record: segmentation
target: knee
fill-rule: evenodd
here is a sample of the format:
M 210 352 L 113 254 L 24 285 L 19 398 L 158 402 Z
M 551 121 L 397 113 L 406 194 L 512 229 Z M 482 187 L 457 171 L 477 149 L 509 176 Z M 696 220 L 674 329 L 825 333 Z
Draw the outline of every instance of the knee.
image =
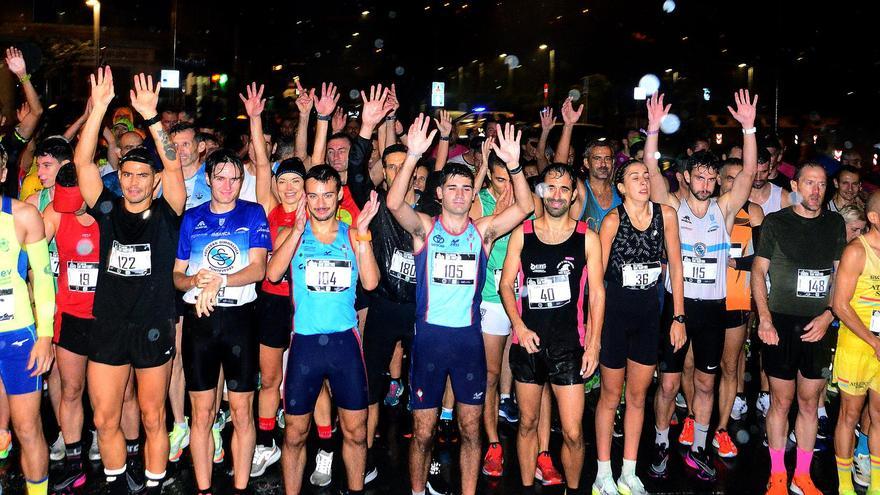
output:
M 120 416 L 117 414 L 112 412 L 100 410 L 100 408 L 97 408 L 93 413 L 93 421 L 97 431 L 98 431 L 99 435 L 108 434 L 113 432 L 119 429 L 119 424 Z
M 619 404 L 622 391 L 620 387 L 603 387 L 600 394 L 599 401 L 600 406 L 609 410 L 616 410 Z M 629 399 L 627 395 L 627 402 Z
M 366 422 L 362 421 L 358 421 L 355 425 L 346 425 L 343 429 L 343 437 L 346 442 L 357 445 L 366 444 Z
M 164 405 L 156 408 L 145 408 L 141 410 L 141 420 L 145 431 L 150 432 L 154 432 L 159 430 L 165 422 L 165 412 Z
M 859 420 L 861 415 L 860 409 L 843 401 L 841 404 L 839 416 L 841 422 L 849 429 L 854 429 Z M 873 413 L 873 410 L 868 412 Z
M 42 426 L 39 414 L 35 414 L 34 417 L 15 422 L 15 434 L 20 440 L 22 446 L 33 445 L 42 434 Z
M 792 402 L 792 397 L 788 396 L 781 396 L 777 394 L 770 394 L 770 408 L 782 412 L 786 412 L 790 409 Z
M 676 374 L 676 377 L 674 378 L 663 375 L 660 381 L 659 389 L 662 395 L 667 398 L 671 398 L 677 393 L 679 385 L 680 374 Z
M 570 450 L 577 450 L 583 448 L 583 433 L 580 424 L 567 429 L 563 429 L 563 440 L 566 447 Z
M 193 402 L 191 414 L 192 416 L 191 420 L 192 428 L 195 429 L 207 430 L 213 425 L 215 413 L 212 407 L 203 405 L 197 405 Z
M 80 401 L 83 393 L 84 387 L 82 382 L 66 381 L 62 379 L 62 401 L 67 402 L 76 402 Z
M 481 425 L 480 420 L 481 414 L 459 414 L 458 419 L 459 428 L 462 434 L 462 440 L 465 437 L 469 437 L 479 439 L 479 434 Z
M 253 421 L 252 396 L 250 396 L 248 400 L 235 401 L 230 403 L 230 409 L 234 428 L 240 431 L 253 426 Z
M 626 407 L 641 410 L 643 410 L 645 406 L 645 393 L 637 393 L 631 392 L 631 389 L 627 389 L 626 394 Z
M 725 381 L 735 381 L 737 377 L 738 365 L 738 357 L 732 361 L 727 359 L 722 360 L 720 368 L 721 370 L 721 379 Z
M 704 394 L 710 394 L 710 395 L 714 393 L 715 375 L 708 375 L 701 372 L 694 381 L 696 390 Z
M 524 414 L 521 409 L 518 428 L 519 436 L 522 437 L 530 437 L 536 433 L 538 422 L 538 415 L 532 413 Z
M 301 427 L 287 422 L 285 427 L 284 442 L 284 446 L 287 448 L 291 448 L 298 449 L 304 447 L 308 432 L 308 423 L 305 424 L 305 427 Z
M 487 381 L 486 383 L 487 391 L 493 390 L 497 387 L 499 380 L 500 370 L 489 369 L 491 370 L 487 370 Z
M 261 382 L 260 389 L 262 391 L 273 391 L 277 392 L 281 383 L 281 369 L 275 369 L 275 367 L 261 370 L 260 381 Z
M 412 437 L 414 444 L 420 451 L 424 452 L 430 450 L 433 437 L 433 428 L 429 428 L 424 425 L 415 425 L 413 431 L 413 437 Z

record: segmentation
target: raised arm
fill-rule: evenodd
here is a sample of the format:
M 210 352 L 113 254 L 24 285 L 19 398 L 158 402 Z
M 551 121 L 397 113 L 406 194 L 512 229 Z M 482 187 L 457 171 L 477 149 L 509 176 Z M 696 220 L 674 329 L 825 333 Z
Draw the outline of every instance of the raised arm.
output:
M 107 66 L 102 68 L 98 68 L 96 73 L 90 75 L 92 109 L 85 123 L 74 153 L 74 163 L 76 168 L 78 184 L 82 195 L 88 207 L 94 207 L 104 188 L 98 166 L 93 162 L 103 118 L 109 105 L 115 96 L 111 68 Z
M 420 113 L 410 127 L 408 137 L 409 146 L 406 159 L 391 186 L 386 199 L 386 205 L 400 225 L 413 236 L 414 248 L 419 251 L 430 227 L 430 218 L 423 214 L 415 211 L 405 199 L 417 161 L 428 148 L 433 140 L 437 130 L 432 130 L 429 135 L 427 131 L 431 120 Z
M 312 92 L 305 90 L 297 78 L 296 84 L 299 95 L 295 102 L 299 112 L 298 125 L 295 138 L 294 151 L 294 156 L 301 159 L 307 167 L 311 165 L 307 150 L 308 144 L 308 128 L 311 110 L 313 106 Z
M 724 212 L 729 231 L 731 229 L 736 215 L 748 199 L 757 169 L 757 146 L 755 122 L 758 98 L 757 94 L 752 101 L 748 90 L 741 89 L 734 95 L 736 106 L 736 110 L 729 106 L 727 108 L 731 114 L 742 126 L 744 135 L 743 156 L 743 169 L 735 179 L 731 190 L 726 194 L 721 196 L 717 201 Z
M 444 109 L 440 109 L 438 113 L 439 118 L 435 118 L 435 123 L 439 131 L 439 141 L 436 149 L 435 170 L 441 170 L 445 165 L 448 158 L 451 135 L 453 128 L 449 112 Z M 480 183 L 475 181 L 475 185 Z
M 145 121 L 154 122 L 148 127 L 157 147 L 158 154 L 163 165 L 162 182 L 163 198 L 179 216 L 184 212 L 186 200 L 186 193 L 182 169 L 177 154 L 176 149 L 158 119 L 157 105 L 161 87 L 160 83 L 153 84 L 152 75 L 146 76 L 142 73 L 134 76 L 134 87 L 130 92 L 132 106 L 141 116 Z
M 318 117 L 316 128 L 314 146 L 309 167 L 313 165 L 325 163 L 326 146 L 328 137 L 327 132 L 328 125 L 339 98 L 336 88 L 333 83 L 322 83 L 320 98 L 316 97 L 314 88 L 310 91 Z
M 254 152 L 256 171 L 256 198 L 267 215 L 277 206 L 278 201 L 271 190 L 271 167 L 265 146 L 256 145 L 265 142 L 261 117 L 266 101 L 263 97 L 264 87 L 262 83 L 257 89 L 256 82 L 252 83 L 246 87 L 247 97 L 240 93 L 239 96 L 243 103 L 249 119 L 250 135 L 251 142 L 255 143 Z
M 21 51 L 14 47 L 11 47 L 6 50 L 6 57 L 5 61 L 7 66 L 20 82 L 26 98 L 26 105 L 23 105 L 23 110 L 29 110 L 22 113 L 17 128 L 18 135 L 25 139 L 31 139 L 43 112 L 43 108 L 38 95 L 31 81 L 31 77 L 27 72 L 26 64 Z
M 350 229 L 349 233 L 352 244 L 355 249 L 355 253 L 358 265 L 358 274 L 362 287 L 368 291 L 377 288 L 380 276 L 380 272 L 373 252 L 369 224 L 380 208 L 377 192 L 371 191 L 369 200 L 364 206 L 358 218 L 356 232 Z
M 266 272 L 266 277 L 271 283 L 276 283 L 280 282 L 289 268 L 292 259 L 304 231 L 307 215 L 305 206 L 306 202 L 304 193 L 298 202 L 296 211 L 294 224 L 292 228 L 283 230 L 281 234 L 273 245 L 272 257 L 268 261 Z
M 660 125 L 670 109 L 671 105 L 664 106 L 664 95 L 655 93 L 646 102 L 648 114 L 648 125 L 646 141 L 644 151 L 644 163 L 648 169 L 651 189 L 650 199 L 655 202 L 667 205 L 677 210 L 680 204 L 678 199 L 674 194 L 670 194 L 668 184 L 659 167 L 658 156 Z
M 492 143 L 492 147 L 498 158 L 504 161 L 511 177 L 515 203 L 510 207 L 498 214 L 484 217 L 475 223 L 482 235 L 484 244 L 490 246 L 495 240 L 511 231 L 525 219 L 533 210 L 533 201 L 531 191 L 522 171 L 522 167 L 519 162 L 521 131 L 515 131 L 513 124 L 507 123 L 503 129 L 499 129 L 497 137 L 498 144 Z M 484 157 L 484 161 L 488 161 L 488 157 Z
M 537 147 L 536 158 L 539 173 L 543 171 L 549 164 L 546 154 L 546 146 L 549 135 L 556 122 L 556 118 L 554 117 L 552 107 L 546 107 L 539 113 L 541 126 L 541 133 Z
M 567 97 L 562 106 L 561 111 L 564 124 L 555 152 L 554 161 L 562 163 L 568 163 L 568 159 L 570 152 L 571 139 L 574 125 L 579 119 L 584 108 L 582 103 L 577 110 L 574 110 L 571 97 Z
M 80 129 L 84 124 L 88 117 L 88 116 L 92 109 L 92 103 L 90 98 L 87 102 L 84 113 L 80 116 L 67 128 L 63 134 L 63 135 L 70 143 L 75 138 Z M 109 156 L 109 149 L 108 154 Z

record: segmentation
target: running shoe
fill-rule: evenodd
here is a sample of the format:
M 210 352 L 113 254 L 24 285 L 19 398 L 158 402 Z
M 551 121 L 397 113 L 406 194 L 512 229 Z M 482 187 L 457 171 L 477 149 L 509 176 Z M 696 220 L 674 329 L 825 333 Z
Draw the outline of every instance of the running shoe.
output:
M 452 495 L 452 490 L 444 475 L 441 463 L 433 458 L 430 467 L 426 487 L 426 491 L 432 495 Z
M 64 440 L 62 434 L 59 432 L 57 437 L 55 441 L 51 444 L 50 449 L 49 457 L 51 461 L 60 461 L 64 459 L 66 455 L 66 450 Z
M 253 478 L 263 475 L 268 467 L 280 460 L 281 454 L 281 450 L 273 440 L 271 447 L 257 445 L 254 452 L 250 477 Z
M 790 487 L 791 492 L 797 495 L 822 495 L 822 492 L 816 487 L 808 474 L 803 475 L 795 475 L 792 480 Z
M 215 420 L 215 424 L 214 422 L 215 427 L 219 427 L 220 431 L 224 429 L 226 424 L 228 424 L 231 420 L 231 414 L 230 410 L 220 408 L 217 413 Z
M 781 473 L 771 473 L 770 477 L 768 481 L 766 495 L 789 495 L 787 485 L 787 474 L 783 472 Z
M 441 444 L 450 443 L 459 443 L 459 434 L 457 426 L 454 420 L 441 419 L 438 423 L 438 440 Z
M 619 438 L 623 437 L 624 433 L 623 428 L 624 419 L 623 417 L 622 406 L 618 406 L 615 412 L 615 417 L 613 427 L 612 434 L 614 438 Z
M 482 469 L 483 474 L 490 477 L 501 477 L 503 473 L 503 453 L 501 445 L 499 442 L 494 442 L 489 444 L 488 449 L 484 457 Z
M 654 453 L 649 472 L 650 476 L 654 478 L 663 479 L 668 478 L 668 469 L 669 453 L 668 446 L 664 444 L 660 445 L 654 445 Z
M 397 380 L 391 380 L 388 391 L 385 397 L 384 402 L 386 406 L 392 407 L 396 407 L 400 402 L 400 398 L 404 392 L 404 386 Z
M 687 402 L 685 396 L 680 392 L 676 395 L 675 400 L 675 406 L 681 409 L 687 409 Z
M 144 471 L 135 468 L 130 461 L 128 462 L 125 474 L 126 476 L 126 482 L 130 494 L 139 494 L 145 489 Z
M 52 485 L 52 490 L 58 493 L 67 493 L 82 486 L 86 483 L 86 475 L 81 462 L 77 461 L 78 462 L 70 462 L 65 467 L 63 471 L 58 477 L 58 481 Z
M 285 417 L 285 413 L 283 408 L 280 408 L 277 413 L 276 416 L 276 423 L 280 429 L 284 429 L 286 425 Z
M 756 409 L 762 417 L 766 417 L 767 412 L 769 409 L 770 403 L 770 399 L 769 392 L 762 391 L 759 394 L 755 405 Z
M 795 431 L 792 429 L 788 437 L 788 443 L 786 446 L 786 450 L 790 450 L 790 448 L 797 446 L 797 441 Z M 818 452 L 822 450 L 820 440 L 817 435 L 817 441 L 814 442 L 814 446 L 813 451 Z
M 724 429 L 719 429 L 715 434 L 712 444 L 717 450 L 719 457 L 726 458 L 732 458 L 737 456 L 738 450 L 734 442 L 729 435 L 728 431 Z
M 827 416 L 819 416 L 817 421 L 818 425 L 816 436 L 817 440 L 823 440 L 827 439 L 829 435 L 828 431 L 832 428 L 829 417 Z
M 101 460 L 101 456 L 98 444 L 98 438 L 96 430 L 91 430 L 91 444 L 88 453 L 88 457 L 90 461 L 96 462 Z
M 0 430 L 0 459 L 6 459 L 11 451 L 12 449 L 12 438 L 10 430 Z
M 595 372 L 584 384 L 585 393 L 588 394 L 594 390 L 601 388 L 601 379 L 599 373 Z
M 736 421 L 743 419 L 747 412 L 748 408 L 747 401 L 743 398 L 738 395 L 735 398 L 733 406 L 731 411 L 730 418 Z
M 537 459 L 535 478 L 540 481 L 543 486 L 553 486 L 562 484 L 564 480 L 562 474 L 556 469 L 548 452 L 540 452 Z
M 225 451 L 223 447 L 223 440 L 221 435 L 222 431 L 222 427 L 218 428 L 218 423 L 215 423 L 212 427 L 212 431 L 211 431 L 214 443 L 213 464 L 219 464 L 224 460 L 225 456 Z
M 184 427 L 180 427 L 176 422 L 169 436 L 169 461 L 176 462 L 180 459 L 184 449 L 190 445 L 190 435 L 189 418 L 185 416 Z
M 870 485 L 871 473 L 870 456 L 858 454 L 854 456 L 852 465 L 853 479 L 855 483 L 863 487 L 867 487 Z
M 509 423 L 517 423 L 519 418 L 518 413 L 518 406 L 512 398 L 506 398 L 500 400 L 499 407 L 499 416 L 504 419 Z
M 697 471 L 698 478 L 704 481 L 714 481 L 716 477 L 716 470 L 713 465 L 711 455 L 701 448 L 696 452 L 689 450 L 686 456 L 685 461 L 688 466 Z
M 689 446 L 693 445 L 694 439 L 694 431 L 695 419 L 693 415 L 689 415 L 686 419 L 683 426 L 682 430 L 679 436 L 678 440 L 680 444 L 685 446 Z
M 366 460 L 364 482 L 365 485 L 375 480 L 378 476 L 378 469 L 374 460 L 372 450 L 368 450 Z
M 309 480 L 312 485 L 322 487 L 328 486 L 332 480 L 331 472 L 333 457 L 333 452 L 327 452 L 320 448 L 315 458 L 316 466 L 314 471 L 310 476 Z
M 617 482 L 617 489 L 620 495 L 647 495 L 648 493 L 640 479 L 634 474 L 628 474 L 619 478 Z
M 618 487 L 611 475 L 607 475 L 600 478 L 597 478 L 592 486 L 592 495 L 619 495 Z

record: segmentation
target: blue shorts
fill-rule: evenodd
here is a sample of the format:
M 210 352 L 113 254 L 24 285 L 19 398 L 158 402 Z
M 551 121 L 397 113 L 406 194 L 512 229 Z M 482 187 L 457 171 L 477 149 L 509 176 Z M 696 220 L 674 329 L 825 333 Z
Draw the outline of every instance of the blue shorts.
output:
M 366 409 L 368 405 L 368 391 L 365 366 L 359 336 L 355 328 L 348 331 L 316 335 L 303 335 L 294 333 L 290 346 L 284 384 L 284 403 L 285 413 L 289 415 L 301 415 L 313 412 L 315 404 L 325 378 L 328 380 L 335 404 L 341 409 L 352 410 Z
M 446 379 L 449 375 L 456 402 L 469 405 L 482 405 L 484 401 L 487 374 L 486 361 L 483 340 L 479 325 L 460 328 L 441 327 L 418 322 L 413 340 L 411 354 L 410 379 L 411 392 L 410 401 L 412 409 L 428 409 L 440 407 L 445 389 Z
M 0 333 L 0 375 L 8 395 L 19 395 L 42 391 L 42 376 L 31 377 L 31 370 L 27 369 L 31 351 L 37 339 L 34 324 L 22 329 Z

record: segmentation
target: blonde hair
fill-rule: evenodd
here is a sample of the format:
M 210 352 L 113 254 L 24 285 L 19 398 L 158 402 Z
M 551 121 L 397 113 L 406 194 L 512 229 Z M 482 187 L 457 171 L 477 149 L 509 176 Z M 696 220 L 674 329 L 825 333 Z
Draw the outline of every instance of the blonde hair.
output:
M 850 204 L 840 209 L 839 213 L 847 224 L 854 221 L 862 221 L 867 222 L 865 210 L 862 207 L 855 204 Z

